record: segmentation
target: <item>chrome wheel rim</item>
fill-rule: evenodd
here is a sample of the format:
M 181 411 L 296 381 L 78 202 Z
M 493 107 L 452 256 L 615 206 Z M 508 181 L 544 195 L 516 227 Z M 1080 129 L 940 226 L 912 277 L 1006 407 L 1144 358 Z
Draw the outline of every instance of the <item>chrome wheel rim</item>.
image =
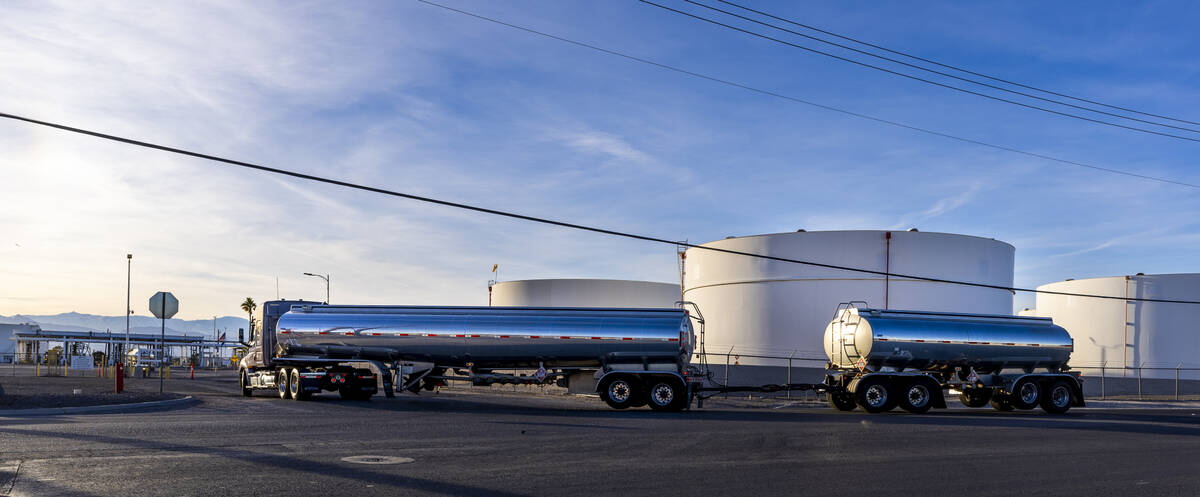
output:
M 609 398 L 615 402 L 622 403 L 628 401 L 631 395 L 631 389 L 628 383 L 622 380 L 612 382 L 608 390 Z
M 929 402 L 930 396 L 928 388 L 923 385 L 913 385 L 907 392 L 908 401 L 911 406 L 918 407 L 922 407 Z
M 281 395 L 286 393 L 288 380 L 286 372 L 280 371 L 277 375 L 276 381 L 278 390 Z
M 674 397 L 674 389 L 669 385 L 663 383 L 659 383 L 653 388 L 651 397 L 655 404 L 662 406 L 670 404 Z
M 1032 382 L 1027 382 L 1022 385 L 1019 390 L 1019 397 L 1024 404 L 1032 404 L 1037 401 L 1038 395 L 1038 388 L 1036 384 Z
M 1059 386 L 1052 391 L 1051 398 L 1052 402 L 1055 406 L 1060 408 L 1065 407 L 1069 404 L 1070 398 L 1070 394 L 1067 387 Z
M 294 396 L 299 394 L 299 376 L 298 371 L 293 371 L 289 376 L 289 387 L 291 392 Z
M 882 385 L 871 385 L 867 390 L 865 394 L 866 403 L 873 407 L 878 407 L 883 405 L 887 400 L 887 393 L 886 388 Z

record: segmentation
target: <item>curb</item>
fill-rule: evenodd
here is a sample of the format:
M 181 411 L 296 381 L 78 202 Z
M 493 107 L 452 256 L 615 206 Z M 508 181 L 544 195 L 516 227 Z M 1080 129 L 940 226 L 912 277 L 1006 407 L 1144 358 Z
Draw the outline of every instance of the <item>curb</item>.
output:
M 155 408 L 189 404 L 199 401 L 192 396 L 183 397 L 185 398 L 135 403 L 113 404 L 90 406 L 51 408 L 43 408 L 8 410 L 0 410 L 0 417 L 13 417 L 28 416 L 90 414 L 99 413 L 119 412 L 144 408 Z

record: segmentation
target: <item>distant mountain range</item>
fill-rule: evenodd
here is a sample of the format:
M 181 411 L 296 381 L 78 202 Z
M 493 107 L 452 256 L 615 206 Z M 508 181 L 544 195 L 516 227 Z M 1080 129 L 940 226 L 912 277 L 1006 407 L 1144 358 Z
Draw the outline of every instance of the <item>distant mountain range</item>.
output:
M 124 333 L 126 324 L 124 316 L 105 316 L 70 312 L 53 315 L 26 315 L 0 316 L 0 323 L 7 324 L 25 323 L 38 324 L 43 330 L 62 331 L 87 331 Z M 165 322 L 167 334 L 213 337 L 214 320 L 190 320 L 169 319 Z M 227 340 L 236 341 L 238 328 L 248 329 L 248 319 L 232 316 L 216 318 L 217 333 L 227 331 Z M 130 332 L 135 333 L 158 333 L 160 329 L 160 320 L 151 316 L 132 316 L 130 320 Z

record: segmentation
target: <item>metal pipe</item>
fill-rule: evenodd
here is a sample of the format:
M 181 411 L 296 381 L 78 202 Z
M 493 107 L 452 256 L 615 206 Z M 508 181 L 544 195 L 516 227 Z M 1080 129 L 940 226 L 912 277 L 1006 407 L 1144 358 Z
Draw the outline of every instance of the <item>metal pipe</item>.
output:
M 124 362 L 125 358 L 124 356 L 128 354 L 129 346 L 130 325 L 131 305 L 131 264 L 132 254 L 127 254 L 127 303 L 125 311 L 126 323 L 126 334 L 124 346 L 122 350 L 122 357 L 121 362 Z

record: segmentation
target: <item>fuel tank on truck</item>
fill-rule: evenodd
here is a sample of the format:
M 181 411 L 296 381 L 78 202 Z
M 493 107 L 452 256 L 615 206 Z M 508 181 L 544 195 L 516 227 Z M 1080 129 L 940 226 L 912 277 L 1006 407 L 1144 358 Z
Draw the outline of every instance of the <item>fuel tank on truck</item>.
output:
M 840 309 L 826 328 L 824 336 L 825 353 L 834 367 L 878 369 L 886 367 L 901 369 L 917 369 L 971 367 L 980 372 L 994 372 L 1007 368 L 1031 370 L 1037 368 L 1057 370 L 1066 365 L 1073 349 L 1073 340 L 1065 329 L 1056 325 L 1048 318 L 977 314 L 966 314 L 848 307 Z
M 310 353 L 340 354 L 383 360 L 403 360 L 429 362 L 444 366 L 485 368 L 556 367 L 598 367 L 608 355 L 650 356 L 672 358 L 685 362 L 690 358 L 696 337 L 687 313 L 681 309 L 394 306 L 297 305 L 280 317 L 277 327 L 278 341 L 288 350 Z

